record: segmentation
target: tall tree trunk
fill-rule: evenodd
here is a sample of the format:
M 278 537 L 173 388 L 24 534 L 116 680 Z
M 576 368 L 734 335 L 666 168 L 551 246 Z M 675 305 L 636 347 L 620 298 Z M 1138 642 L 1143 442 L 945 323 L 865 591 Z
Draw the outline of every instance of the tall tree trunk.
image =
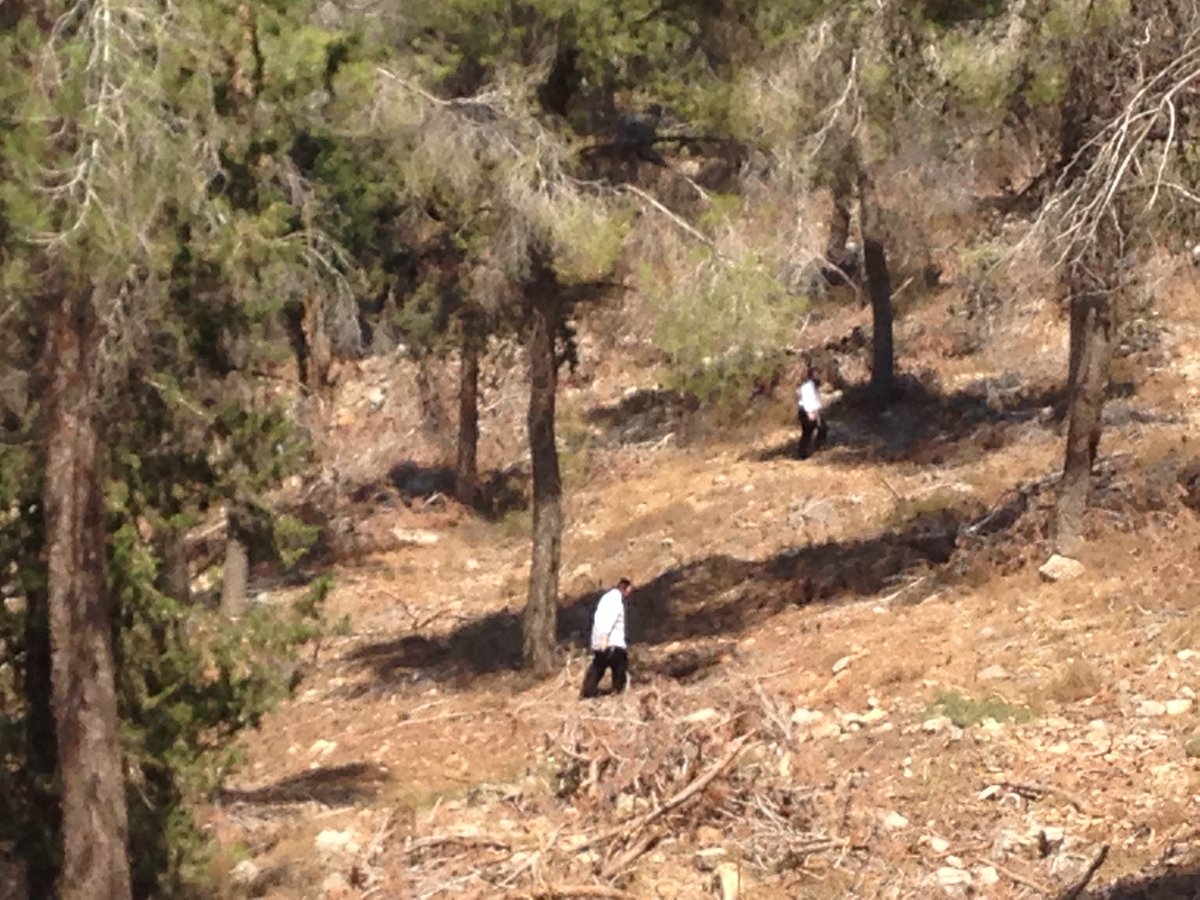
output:
M 869 91 L 863 86 L 859 74 L 858 95 L 860 107 L 851 150 L 855 167 L 860 208 L 859 213 L 864 268 L 873 318 L 872 337 L 873 352 L 870 388 L 875 403 L 880 407 L 888 406 L 895 397 L 892 290 L 885 246 L 886 231 L 876 195 L 872 172 L 873 161 Z M 886 61 L 890 57 L 888 30 L 900 4 L 883 0 L 876 12 L 866 22 L 861 40 L 862 47 Z
M 561 313 L 553 278 L 539 277 L 532 287 L 534 294 L 529 305 L 528 345 L 531 385 L 528 415 L 528 434 L 532 463 L 533 491 L 532 554 L 529 590 L 523 625 L 523 657 L 525 666 L 538 675 L 548 675 L 553 668 L 557 621 L 557 609 L 562 523 L 562 487 L 555 435 L 555 416 L 558 364 L 556 345 Z
M 1058 552 L 1068 556 L 1077 552 L 1082 542 L 1084 515 L 1087 509 L 1092 471 L 1101 435 L 1103 406 L 1108 383 L 1116 329 L 1115 308 L 1111 292 L 1102 290 L 1076 294 L 1072 299 L 1071 320 L 1073 359 L 1072 385 L 1068 403 L 1068 432 L 1064 465 L 1056 506 L 1055 541 Z
M 231 502 L 227 514 L 226 554 L 223 571 L 221 602 L 221 611 L 228 616 L 238 616 L 245 611 L 247 600 L 249 568 L 247 541 L 248 529 L 246 522 L 247 514 L 239 502 Z
M 858 184 L 865 274 L 872 311 L 872 350 L 871 391 L 877 403 L 883 407 L 891 402 L 895 393 L 892 295 L 891 281 L 883 237 L 882 217 L 876 203 L 873 180 L 867 167 L 865 146 L 860 145 L 859 153 Z
M 1073 397 L 1079 380 L 1084 346 L 1083 337 L 1086 331 L 1086 322 L 1078 321 L 1080 317 L 1086 314 L 1087 310 L 1085 304 L 1071 300 L 1069 310 L 1069 345 L 1068 368 L 1066 387 L 1067 398 Z
M 310 395 L 317 397 L 321 396 L 329 382 L 329 374 L 332 363 L 332 343 L 325 328 L 324 295 L 315 291 L 304 304 L 301 326 L 305 348 L 302 377 Z
M 478 491 L 478 469 L 477 456 L 479 433 L 479 420 L 478 397 L 481 341 L 478 334 L 472 332 L 475 326 L 470 319 L 463 319 L 464 330 L 461 354 L 459 396 L 459 421 L 456 463 L 456 494 L 459 501 L 468 506 L 475 505 Z
M 113 652 L 113 613 L 107 588 L 105 523 L 102 489 L 102 447 L 98 425 L 100 325 L 89 295 L 66 293 L 53 312 L 47 340 L 48 396 L 44 501 L 53 692 L 59 762 L 64 849 L 59 894 L 64 900 L 127 899 L 131 892 L 127 845 L 127 813 L 119 731 Z
M 28 828 L 22 836 L 21 857 L 25 864 L 27 893 L 30 898 L 53 897 L 60 869 L 60 859 L 55 843 L 61 833 L 61 813 L 59 797 L 53 787 L 58 760 L 53 698 L 52 666 L 48 600 L 44 590 L 35 589 L 28 592 L 25 630 L 25 662 L 23 682 L 26 703 L 25 730 L 26 759 L 23 774 L 29 799 L 38 815 L 39 828 Z

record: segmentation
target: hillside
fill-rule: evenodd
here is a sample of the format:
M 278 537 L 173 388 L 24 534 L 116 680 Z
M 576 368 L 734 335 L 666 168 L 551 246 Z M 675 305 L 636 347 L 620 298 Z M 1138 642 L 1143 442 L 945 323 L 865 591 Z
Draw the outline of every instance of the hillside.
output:
M 125 900 L 267 897 L 655 897 L 1200 896 L 1193 759 L 1200 759 L 1193 601 L 1200 504 L 1195 402 L 1200 393 L 1200 0 L 439 0 L 428 2 L 0 1 L 0 767 L 0 897 Z M 628 599 L 632 691 L 582 702 L 589 621 L 602 590 L 617 583 Z M 832 435 L 813 459 L 797 439 L 817 426 L 810 373 L 820 375 Z
M 1107 898 L 1195 896 L 1196 684 L 1200 637 L 1192 611 L 1200 521 L 1185 503 L 1200 390 L 1200 293 L 1191 270 L 1159 287 L 1162 319 L 1123 361 L 1133 379 L 1110 400 L 1082 574 L 1056 583 L 1039 576 L 1063 444 L 1061 388 L 1067 324 L 1036 296 L 1007 310 L 982 352 L 951 357 L 939 337 L 956 328 L 954 287 L 921 302 L 897 323 L 902 369 L 914 374 L 904 401 L 878 419 L 856 405 L 853 383 L 834 395 L 832 445 L 808 462 L 790 459 L 792 372 L 738 416 L 687 411 L 660 389 L 653 365 L 629 365 L 637 348 L 584 354 L 585 373 L 561 392 L 567 506 L 561 610 L 562 672 L 544 683 L 516 671 L 528 560 L 527 517 L 518 509 L 485 517 L 457 507 L 439 492 L 437 441 L 423 441 L 417 402 L 381 360 L 343 377 L 337 410 L 346 527 L 368 542 L 338 562 L 331 612 L 350 616 L 352 634 L 322 643 L 295 696 L 244 741 L 245 764 L 204 820 L 219 842 L 229 897 L 775 897 L 1076 896 L 1083 885 Z M 631 691 L 580 702 L 584 632 L 599 588 L 630 576 Z M 520 369 L 495 377 L 484 423 L 484 462 L 494 469 L 519 461 Z M 795 343 L 803 352 L 839 341 L 870 314 L 842 307 L 813 317 Z

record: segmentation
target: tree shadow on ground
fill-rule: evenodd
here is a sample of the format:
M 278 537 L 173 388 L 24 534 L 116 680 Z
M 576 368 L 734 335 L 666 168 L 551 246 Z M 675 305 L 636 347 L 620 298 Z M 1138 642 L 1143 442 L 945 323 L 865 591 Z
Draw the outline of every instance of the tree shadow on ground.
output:
M 600 447 L 607 448 L 662 440 L 673 433 L 679 439 L 681 431 L 694 431 L 698 425 L 694 415 L 700 408 L 700 402 L 694 395 L 683 391 L 664 389 L 638 389 L 628 394 L 616 403 L 591 409 L 585 415 L 586 421 L 598 430 L 597 442 Z
M 985 378 L 949 394 L 912 377 L 902 377 L 896 398 L 885 411 L 880 411 L 868 385 L 848 386 L 839 401 L 828 409 L 829 436 L 819 456 L 826 463 L 859 464 L 868 462 L 885 463 L 951 464 L 977 459 L 981 453 L 1003 448 L 1030 425 L 1050 426 L 1060 421 L 1065 412 L 1066 390 L 1061 385 L 1027 384 L 1013 373 Z M 748 455 L 749 460 L 766 461 L 797 456 L 798 437 Z
M 1123 878 L 1108 887 L 1095 889 L 1084 895 L 1095 900 L 1195 900 L 1200 897 L 1200 869 L 1193 868 L 1188 871 L 1165 873 L 1153 875 L 1140 874 Z
M 663 572 L 650 582 L 636 586 L 627 604 L 629 629 L 639 647 L 654 647 L 685 639 L 732 638 L 788 608 L 877 594 L 907 572 L 946 563 L 954 552 L 959 527 L 968 516 L 964 510 L 945 509 L 916 517 L 892 530 L 867 539 L 793 548 L 761 561 L 716 555 Z M 515 669 L 521 662 L 521 614 L 508 609 L 466 622 L 445 636 L 414 635 L 357 646 L 346 659 L 371 668 L 375 677 L 385 685 L 425 679 L 466 684 L 475 676 Z M 598 593 L 591 592 L 570 598 L 559 610 L 558 631 L 559 642 L 583 647 Z M 729 648 L 715 648 L 713 659 L 668 656 L 650 665 L 671 677 L 686 679 L 713 665 Z
M 499 519 L 511 512 L 526 509 L 529 504 L 530 473 L 523 466 L 514 466 L 481 474 L 473 507 L 476 512 L 488 519 Z M 391 493 L 385 491 L 383 495 L 397 498 L 408 506 L 420 506 L 439 496 L 453 496 L 455 489 L 455 473 L 447 466 L 423 466 L 411 461 L 406 461 L 390 469 L 388 476 Z M 350 498 L 358 500 L 353 493 Z
M 387 772 L 378 765 L 366 763 L 355 763 L 315 769 L 286 777 L 271 785 L 250 790 L 222 789 L 218 799 L 224 804 L 277 805 L 308 802 L 316 802 L 330 806 L 348 806 L 375 796 L 388 779 Z
M 717 671 L 722 664 L 732 655 L 736 653 L 736 641 L 719 641 L 714 644 L 687 648 L 665 654 L 661 657 L 640 662 L 638 668 L 640 673 L 657 676 L 684 683 L 700 681 Z
M 406 460 L 390 468 L 387 475 L 348 487 L 342 496 L 360 512 L 374 508 L 404 506 L 419 512 L 443 506 L 455 493 L 455 475 L 451 467 L 426 465 L 410 460 Z M 499 520 L 512 511 L 528 509 L 531 477 L 527 467 L 518 465 L 481 474 L 473 509 L 485 519 Z M 326 524 L 335 499 L 324 494 L 295 511 L 306 524 Z

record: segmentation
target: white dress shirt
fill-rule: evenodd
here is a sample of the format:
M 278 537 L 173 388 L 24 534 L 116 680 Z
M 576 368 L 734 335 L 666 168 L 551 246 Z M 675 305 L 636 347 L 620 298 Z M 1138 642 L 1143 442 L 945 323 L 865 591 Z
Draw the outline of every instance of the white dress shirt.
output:
M 595 611 L 591 639 L 591 649 L 595 651 L 600 649 L 606 637 L 607 639 L 605 646 L 626 648 L 624 598 L 619 588 L 613 588 L 601 596 Z
M 799 406 L 811 417 L 817 415 L 820 411 L 822 407 L 816 383 L 810 379 L 804 382 L 797 391 Z

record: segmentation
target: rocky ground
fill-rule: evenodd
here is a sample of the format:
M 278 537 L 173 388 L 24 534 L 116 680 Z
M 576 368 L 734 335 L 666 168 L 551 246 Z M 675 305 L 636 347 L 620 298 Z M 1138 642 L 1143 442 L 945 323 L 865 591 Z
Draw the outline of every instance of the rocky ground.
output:
M 497 475 L 493 505 L 481 514 L 447 500 L 436 413 L 411 402 L 403 370 L 373 363 L 348 376 L 330 416 L 337 455 L 339 535 L 333 613 L 351 616 L 352 634 L 323 642 L 296 696 L 245 741 L 245 765 L 205 821 L 219 840 L 228 895 L 275 897 L 1075 897 L 1200 896 L 1200 770 L 1195 691 L 1200 688 L 1200 622 L 1194 611 L 1200 543 L 1194 439 L 1200 380 L 1200 294 L 1182 278 L 1162 323 L 1150 323 L 1121 363 L 1131 380 L 1110 402 L 1088 547 L 1076 564 L 1044 570 L 1054 475 L 1061 459 L 1065 326 L 1045 303 L 1019 310 L 980 347 L 959 352 L 949 297 L 912 310 L 899 333 L 909 392 L 894 413 L 874 418 L 855 398 L 861 358 L 845 340 L 867 315 L 856 308 L 814 320 L 797 341 L 803 349 L 826 347 L 840 371 L 832 446 L 810 462 L 791 459 L 790 385 L 723 419 L 697 412 L 661 386 L 651 358 L 635 368 L 598 364 L 564 388 L 561 435 L 568 496 L 562 591 L 563 668 L 558 677 L 536 683 L 515 669 L 527 564 L 528 515 L 520 508 L 519 371 L 498 364 L 485 391 L 485 461 Z M 625 574 L 638 585 L 629 605 L 633 684 L 628 694 L 579 702 L 586 624 L 599 589 Z

